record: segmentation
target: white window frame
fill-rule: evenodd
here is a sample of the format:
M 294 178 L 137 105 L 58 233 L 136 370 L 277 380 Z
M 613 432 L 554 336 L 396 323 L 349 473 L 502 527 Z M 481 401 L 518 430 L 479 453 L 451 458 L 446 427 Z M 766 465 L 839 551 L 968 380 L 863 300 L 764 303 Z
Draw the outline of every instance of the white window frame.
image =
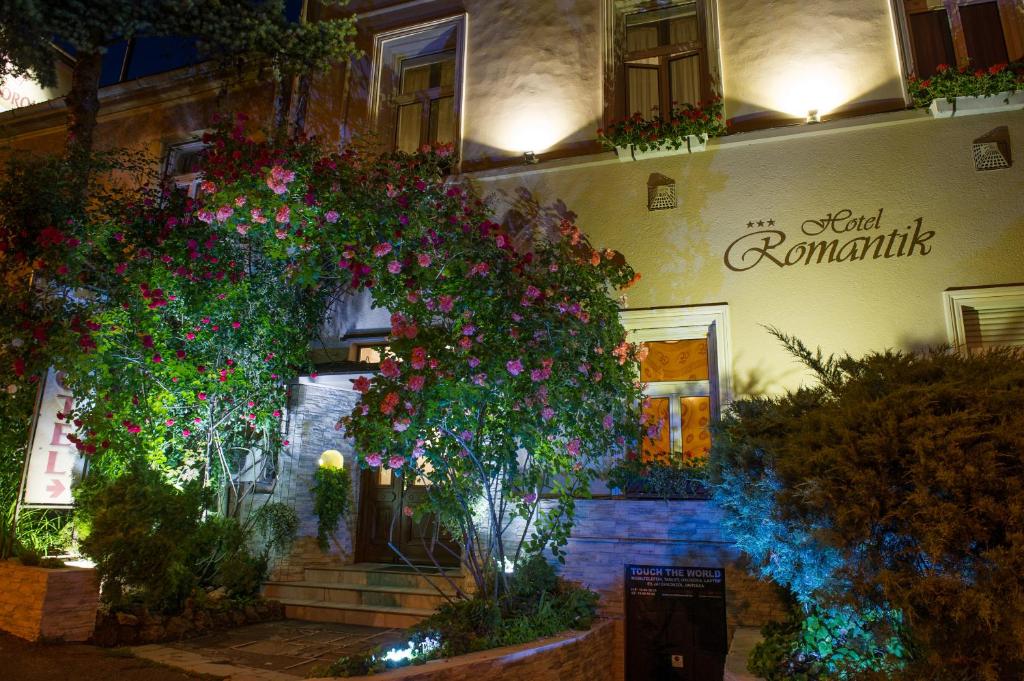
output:
M 210 146 L 203 141 L 201 135 L 191 137 L 185 141 L 167 144 L 165 157 L 164 174 L 168 181 L 172 182 L 175 188 L 184 190 L 189 198 L 193 198 L 197 195 L 198 187 L 203 178 L 200 172 L 177 174 L 172 174 L 172 170 L 177 164 L 178 156 L 199 152 Z
M 385 119 L 390 118 L 382 115 L 391 98 L 399 90 L 397 81 L 401 73 L 401 64 L 403 60 L 435 54 L 441 51 L 430 47 L 432 41 L 455 30 L 455 72 L 454 95 L 455 118 L 454 149 L 457 158 L 461 159 L 463 139 L 463 105 L 466 64 L 465 53 L 468 25 L 468 14 L 462 13 L 454 16 L 376 34 L 374 40 L 370 79 L 369 102 L 369 115 L 371 126 L 378 130 Z
M 1004 307 L 1008 304 L 1018 304 L 1024 310 L 1024 285 L 998 285 L 987 287 L 966 288 L 949 290 L 942 293 L 948 341 L 953 349 L 960 353 L 968 350 L 963 313 L 963 307 L 978 309 Z
M 627 340 L 632 343 L 640 343 L 657 341 L 707 339 L 708 345 L 708 389 L 706 394 L 710 397 L 711 419 L 716 422 L 733 398 L 730 326 L 728 305 L 723 304 L 664 308 L 624 310 L 620 312 L 620 319 L 627 332 Z M 654 382 L 644 394 L 653 398 L 665 394 L 678 395 L 690 392 L 696 395 L 705 395 L 703 390 L 694 392 L 693 384 L 705 381 Z M 672 431 L 672 442 L 679 441 L 681 433 L 676 433 L 678 418 L 671 418 L 679 408 L 674 399 L 670 405 L 670 416 Z

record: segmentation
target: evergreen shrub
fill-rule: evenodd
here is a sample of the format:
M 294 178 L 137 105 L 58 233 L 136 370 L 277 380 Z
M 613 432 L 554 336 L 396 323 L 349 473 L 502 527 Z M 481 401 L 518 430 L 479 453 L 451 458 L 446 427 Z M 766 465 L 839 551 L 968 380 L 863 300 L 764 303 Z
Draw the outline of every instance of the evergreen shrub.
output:
M 1008 348 L 980 354 L 876 352 L 859 359 L 813 353 L 797 340 L 772 331 L 818 377 L 820 384 L 774 397 L 757 397 L 736 401 L 718 430 L 709 464 L 716 500 L 726 511 L 728 528 L 763 575 L 790 589 L 806 612 L 833 613 L 851 607 L 863 622 L 877 615 L 870 669 L 835 669 L 818 678 L 843 678 L 868 672 L 911 679 L 1024 679 L 1024 595 L 1020 579 L 1024 565 L 1024 355 Z M 823 659 L 833 654 L 827 649 L 815 652 L 799 645 L 790 647 L 790 656 L 811 653 Z M 895 634 L 903 649 L 888 645 Z

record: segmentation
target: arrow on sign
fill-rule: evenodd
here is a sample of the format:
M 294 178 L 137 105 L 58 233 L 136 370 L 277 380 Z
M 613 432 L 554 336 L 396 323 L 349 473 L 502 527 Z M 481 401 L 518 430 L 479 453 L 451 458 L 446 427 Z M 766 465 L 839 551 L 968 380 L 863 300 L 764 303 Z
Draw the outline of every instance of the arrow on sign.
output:
M 53 498 L 59 497 L 66 489 L 64 484 L 58 479 L 52 479 L 50 483 L 46 488 L 46 491 L 50 492 L 50 497 Z

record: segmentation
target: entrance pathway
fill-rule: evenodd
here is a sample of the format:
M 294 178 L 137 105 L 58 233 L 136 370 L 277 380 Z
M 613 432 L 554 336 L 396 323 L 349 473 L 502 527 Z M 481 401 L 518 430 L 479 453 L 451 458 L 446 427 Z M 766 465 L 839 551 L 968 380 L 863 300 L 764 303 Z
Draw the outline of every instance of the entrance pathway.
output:
M 132 650 L 137 656 L 189 671 L 239 681 L 291 681 L 307 676 L 312 669 L 326 666 L 343 656 L 361 652 L 379 646 L 387 648 L 406 644 L 406 635 L 403 629 L 386 629 L 344 624 L 284 620 L 251 625 L 178 642 L 137 647 Z

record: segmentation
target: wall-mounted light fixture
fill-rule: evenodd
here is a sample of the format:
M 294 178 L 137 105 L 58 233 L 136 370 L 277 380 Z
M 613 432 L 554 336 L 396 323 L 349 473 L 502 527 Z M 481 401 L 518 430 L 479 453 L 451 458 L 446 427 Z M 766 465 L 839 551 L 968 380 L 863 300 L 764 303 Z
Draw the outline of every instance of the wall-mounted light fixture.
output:
M 330 449 L 323 452 L 318 461 L 318 465 L 323 468 L 340 469 L 344 468 L 344 459 L 342 453 L 336 450 Z
M 534 151 L 527 151 L 523 153 L 523 163 L 529 165 L 534 165 L 540 161 Z
M 821 121 L 818 109 L 812 109 L 807 112 L 806 123 L 811 124 L 816 123 L 820 123 Z

